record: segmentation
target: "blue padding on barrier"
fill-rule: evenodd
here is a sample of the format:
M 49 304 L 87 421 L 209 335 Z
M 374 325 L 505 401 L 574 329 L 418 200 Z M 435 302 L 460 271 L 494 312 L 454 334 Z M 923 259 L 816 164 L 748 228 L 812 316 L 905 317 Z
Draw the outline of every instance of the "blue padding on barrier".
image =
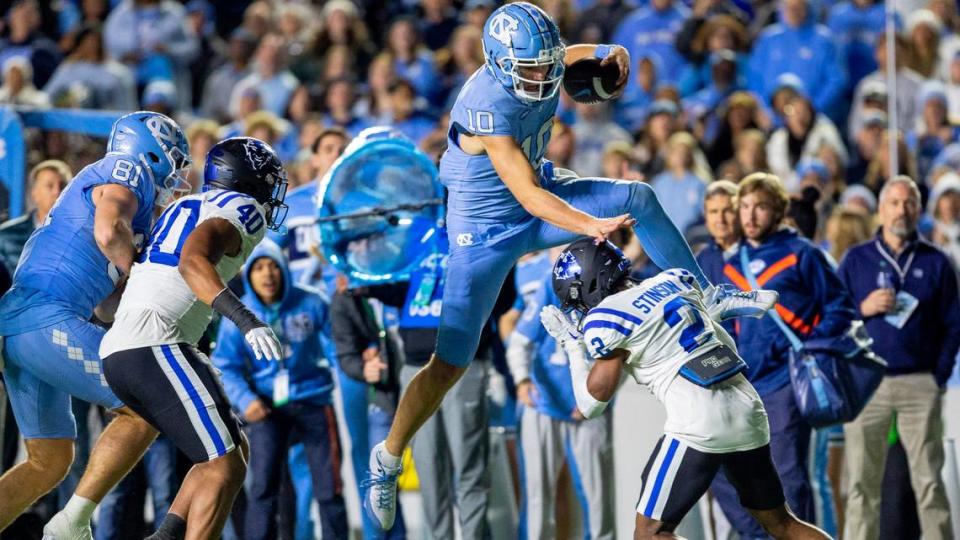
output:
M 27 174 L 26 151 L 23 131 L 25 127 L 32 127 L 48 130 L 55 130 L 89 135 L 97 137 L 107 137 L 111 131 L 113 123 L 124 113 L 119 111 L 105 111 L 70 109 L 35 110 L 10 107 L 0 107 L 0 180 L 8 189 L 10 196 L 9 218 L 17 217 L 25 211 L 24 204 Z

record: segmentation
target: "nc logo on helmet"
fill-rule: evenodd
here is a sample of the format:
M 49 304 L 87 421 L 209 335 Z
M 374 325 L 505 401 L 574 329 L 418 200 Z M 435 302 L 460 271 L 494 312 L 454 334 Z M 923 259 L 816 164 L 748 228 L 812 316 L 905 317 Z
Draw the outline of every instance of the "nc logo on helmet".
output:
M 176 129 L 168 122 L 158 116 L 151 116 L 145 120 L 145 124 L 153 136 L 161 145 L 165 144 L 171 147 L 176 145 Z
M 509 48 L 512 44 L 512 35 L 518 29 L 519 25 L 518 21 L 513 17 L 505 13 L 500 13 L 494 16 L 490 23 L 488 32 L 491 37 Z

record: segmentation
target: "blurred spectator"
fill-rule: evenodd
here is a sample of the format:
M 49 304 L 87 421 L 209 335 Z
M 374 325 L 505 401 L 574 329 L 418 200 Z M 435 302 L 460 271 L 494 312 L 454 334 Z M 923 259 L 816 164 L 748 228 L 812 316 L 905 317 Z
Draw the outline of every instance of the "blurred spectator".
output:
M 619 141 L 614 141 L 605 145 L 603 150 L 602 167 L 602 177 L 606 178 L 639 180 L 639 173 L 635 171 L 636 161 L 633 149 L 630 143 Z
M 838 269 L 843 281 L 853 296 L 873 343 L 873 350 L 887 361 L 887 375 L 860 415 L 844 427 L 849 484 L 847 502 L 847 525 L 844 538 L 859 540 L 878 537 L 879 512 L 887 439 L 891 424 L 895 422 L 908 457 L 911 483 L 916 497 L 923 538 L 951 539 L 950 511 L 941 472 L 944 465 L 942 404 L 945 384 L 953 370 L 960 342 L 960 302 L 955 271 L 947 256 L 916 234 L 920 213 L 920 191 L 909 177 L 899 176 L 889 181 L 880 193 L 880 229 L 875 238 L 850 250 Z
M 843 207 L 857 210 L 869 216 L 874 215 L 877 209 L 877 204 L 876 195 L 868 188 L 862 185 L 856 184 L 847 187 L 840 196 L 840 203 Z
M 874 54 L 874 46 L 878 36 L 885 30 L 885 8 L 883 0 L 844 0 L 833 5 L 829 13 L 826 23 L 838 44 L 839 51 L 849 71 L 849 86 L 853 87 L 868 74 L 877 69 L 877 64 Z
M 817 23 L 813 12 L 806 0 L 784 0 L 780 5 L 780 23 L 766 28 L 758 37 L 754 45 L 749 64 L 751 88 L 761 96 L 771 96 L 778 76 L 785 73 L 792 73 L 797 75 L 809 93 L 815 108 L 834 119 L 840 114 L 848 83 L 846 66 L 829 29 Z
M 208 0 L 189 0 L 186 5 L 188 17 L 188 24 L 192 32 L 198 38 L 198 51 L 189 67 L 191 86 L 191 109 L 198 107 L 201 103 L 205 83 L 217 58 L 223 56 L 227 45 L 215 32 L 215 22 L 216 16 L 214 8 Z
M 682 96 L 687 96 L 708 85 L 712 77 L 713 54 L 730 50 L 733 54 L 734 70 L 731 78 L 736 80 L 742 72 L 746 72 L 746 57 L 741 54 L 748 50 L 749 40 L 745 28 L 736 17 L 725 14 L 719 14 L 713 16 L 700 27 L 689 44 L 686 55 L 690 61 L 677 84 Z M 682 32 L 677 42 L 678 48 L 683 49 Z
M 418 144 L 435 128 L 435 120 L 425 113 L 417 109 L 415 101 L 416 93 L 413 83 L 405 79 L 401 78 L 392 83 L 389 89 L 390 105 L 392 116 L 390 124 L 413 141 Z
M 98 109 L 109 109 L 125 111 L 138 109 L 137 90 L 133 74 L 126 66 L 107 57 L 103 48 L 103 39 L 100 26 L 82 27 L 75 35 L 75 45 L 71 52 L 57 68 L 44 90 L 53 102 L 63 106 Z
M 492 12 L 499 4 L 498 0 L 466 0 L 462 11 L 464 22 L 482 31 L 485 23 L 487 19 Z
M 908 45 L 898 34 L 895 39 L 896 51 L 897 118 L 900 126 L 910 127 L 916 124 L 916 97 L 919 93 L 923 81 L 922 77 L 908 66 L 907 60 L 910 54 Z M 872 92 L 875 99 L 884 101 L 881 106 L 886 107 L 886 72 L 887 66 L 885 34 L 880 34 L 877 38 L 875 46 L 875 56 L 878 66 L 878 70 L 865 77 L 856 87 L 848 120 L 848 133 L 855 134 L 863 124 L 864 102 Z M 877 94 L 882 85 L 882 96 Z
M 922 88 L 921 94 L 917 97 L 919 112 L 918 125 L 908 134 L 907 142 L 916 159 L 918 178 L 926 178 L 932 166 L 934 160 L 946 146 L 957 139 L 957 128 L 951 126 L 948 117 L 947 100 L 943 84 L 938 81 L 927 81 Z
M 805 95 L 795 95 L 784 108 L 784 125 L 772 134 L 767 145 L 767 156 L 771 172 L 781 178 L 789 192 L 797 191 L 799 182 L 794 172 L 797 163 L 804 158 L 816 158 L 822 145 L 830 145 L 837 153 L 845 165 L 849 157 L 837 129 L 826 115 L 817 113 L 812 104 Z
M 134 68 L 138 85 L 142 86 L 154 79 L 162 78 L 175 80 L 179 90 L 180 106 L 187 109 L 190 103 L 190 77 L 188 69 L 190 63 L 198 53 L 199 42 L 188 24 L 184 7 L 180 4 L 171 0 L 124 0 L 108 15 L 103 32 L 106 52 L 110 57 Z
M 70 27 L 64 34 L 60 41 L 60 49 L 64 51 L 72 51 L 76 45 L 76 41 L 77 33 L 83 29 L 89 27 L 102 27 L 108 14 L 110 7 L 108 0 L 84 0 L 79 2 L 79 15 Z
M 576 122 L 572 125 L 575 145 L 570 167 L 583 177 L 596 177 L 602 174 L 602 162 L 604 146 L 610 142 L 616 141 L 631 142 L 632 138 L 629 133 L 612 121 L 609 117 L 609 109 L 606 103 L 590 104 L 577 103 L 575 107 L 576 115 Z
M 707 118 L 703 127 L 703 140 L 705 144 L 707 159 L 711 167 L 716 168 L 730 159 L 740 159 L 736 155 L 736 141 L 745 131 L 762 129 L 763 121 L 759 105 L 754 96 L 747 92 L 742 91 L 734 93 L 720 105 L 715 117 Z M 765 168 L 766 160 L 764 151 L 752 159 L 762 159 Z M 765 137 L 761 143 L 766 144 Z
M 400 17 L 391 23 L 388 32 L 385 50 L 393 55 L 395 72 L 398 77 L 409 80 L 415 90 L 415 96 L 420 96 L 435 105 L 436 100 L 442 97 L 443 91 L 439 75 L 436 69 L 431 53 L 423 47 L 420 34 L 417 28 L 415 19 L 407 17 Z
M 568 168 L 572 167 L 571 163 L 576 147 L 576 141 L 573 128 L 555 119 L 552 128 L 551 137 L 545 154 L 545 158 L 553 162 L 555 167 Z
M 632 2 L 625 0 L 597 0 L 593 5 L 582 11 L 577 18 L 576 28 L 573 36 L 569 36 L 573 42 L 596 43 L 609 43 L 618 22 L 623 20 L 632 9 Z
M 44 87 L 62 58 L 56 44 L 41 32 L 42 21 L 40 7 L 36 0 L 14 0 L 6 14 L 7 31 L 5 38 L 0 39 L 0 65 L 6 65 L 7 60 L 14 57 L 21 57 L 27 60 L 31 68 L 31 86 Z
M 677 132 L 670 137 L 667 144 L 667 153 L 665 171 L 651 179 L 651 184 L 666 213 L 681 233 L 702 218 L 702 203 L 706 189 L 705 180 L 696 176 L 692 171 L 693 163 L 693 152 L 696 147 L 696 140 L 688 132 Z
M 877 155 L 883 140 L 883 136 L 887 129 L 887 115 L 881 111 L 870 111 L 864 115 L 862 125 L 853 135 L 852 152 L 846 175 L 848 181 L 852 183 L 862 182 L 869 165 Z
M 946 83 L 946 87 L 945 91 L 948 105 L 948 118 L 950 123 L 954 125 L 960 125 L 960 48 L 947 59 L 947 72 L 944 77 Z
M 533 0 L 533 3 L 538 6 L 552 18 L 559 28 L 561 36 L 565 41 L 576 43 L 576 41 L 570 41 L 574 36 L 575 26 L 577 22 L 577 15 L 576 8 L 573 4 L 573 0 Z
M 219 127 L 217 123 L 211 120 L 199 120 L 191 123 L 185 132 L 190 149 L 192 166 L 191 165 L 188 178 L 193 188 L 193 192 L 198 192 L 203 183 L 204 167 L 208 150 L 221 139 L 218 135 Z
M 276 534 L 275 518 L 283 467 L 290 448 L 296 441 L 304 444 L 315 497 L 319 506 L 321 527 L 324 538 L 346 538 L 349 532 L 340 476 L 341 451 L 334 408 L 332 404 L 333 377 L 330 368 L 333 350 L 330 340 L 330 318 L 328 304 L 311 290 L 294 284 L 282 253 L 273 243 L 263 243 L 254 250 L 246 264 L 243 279 L 246 292 L 242 300 L 256 315 L 272 326 L 281 340 L 285 356 L 278 362 L 256 359 L 235 325 L 228 321 L 221 322 L 213 361 L 221 372 L 225 390 L 234 408 L 242 414 L 250 447 L 250 483 L 248 491 L 244 537 L 250 539 L 268 539 Z
M 15 105 L 44 108 L 48 108 L 50 104 L 48 96 L 34 86 L 31 65 L 25 57 L 13 56 L 6 59 L 2 66 L 2 85 L 0 85 L 0 104 Z
M 322 22 L 316 34 L 312 47 L 313 57 L 323 57 L 332 46 L 345 46 L 351 51 L 354 62 L 353 68 L 356 74 L 364 74 L 370 62 L 377 53 L 376 47 L 371 40 L 366 26 L 360 17 L 356 4 L 348 0 L 330 0 L 324 4 L 322 12 Z
M 299 85 L 299 80 L 286 68 L 286 61 L 282 38 L 275 34 L 267 34 L 260 42 L 255 55 L 254 71 L 239 81 L 232 90 L 230 106 L 231 111 L 235 111 L 241 95 L 248 90 L 253 89 L 259 94 L 262 108 L 278 116 L 284 115 L 291 96 Z
M 613 35 L 612 41 L 627 48 L 632 58 L 638 58 L 645 54 L 657 58 L 658 76 L 662 82 L 672 83 L 678 80 L 686 64 L 685 60 L 676 49 L 675 40 L 690 12 L 682 3 L 674 0 L 650 0 L 649 4 L 630 13 L 618 26 Z M 636 85 L 635 79 L 631 79 L 629 86 Z
M 932 221 L 932 230 L 930 236 L 932 242 L 942 249 L 951 259 L 955 267 L 960 268 L 960 176 L 955 171 L 944 175 L 940 178 L 931 193 L 927 208 L 928 219 Z
M 263 0 L 256 0 L 248 5 L 244 12 L 242 27 L 252 34 L 258 43 L 273 27 L 273 9 L 269 1 Z
M 616 121 L 625 129 L 632 133 L 636 133 L 642 129 L 647 119 L 648 108 L 655 99 L 658 82 L 658 74 L 657 61 L 655 57 L 641 53 L 639 58 L 634 57 L 636 62 L 635 67 L 632 71 L 632 79 L 635 84 L 628 84 L 623 94 L 613 104 Z
M 347 45 L 333 45 L 327 49 L 326 53 L 322 59 L 320 77 L 318 83 L 322 85 L 327 84 L 333 80 L 345 78 L 352 78 L 355 68 L 354 53 Z
M 728 258 L 723 274 L 742 290 L 751 290 L 745 272 L 754 273 L 758 286 L 779 291 L 779 302 L 775 307 L 777 313 L 801 340 L 840 335 L 846 332 L 855 315 L 853 303 L 823 252 L 793 230 L 782 225 L 788 211 L 789 197 L 783 184 L 776 176 L 757 172 L 741 181 L 737 201 L 738 211 L 744 238 L 739 249 L 742 254 Z M 768 415 L 771 435 L 770 444 L 773 461 L 780 475 L 789 507 L 800 519 L 814 519 L 814 502 L 808 470 L 811 427 L 801 416 L 795 400 L 788 367 L 789 341 L 771 317 L 759 319 L 740 319 L 737 346 L 748 366 L 749 379 L 762 399 Z M 714 494 L 737 533 L 744 538 L 764 538 L 766 533 L 740 504 L 734 489 L 721 473 L 713 483 Z M 746 269 L 741 262 L 741 256 L 748 260 Z
M 708 185 L 703 198 L 703 213 L 706 227 L 711 239 L 709 243 L 697 254 L 697 260 L 709 280 L 715 284 L 730 282 L 724 276 L 724 267 L 726 258 L 733 255 L 733 251 L 738 245 L 741 234 L 735 204 L 736 199 L 739 189 L 736 183 L 726 180 L 718 180 Z
M 916 168 L 914 160 L 902 136 L 897 133 L 897 147 L 898 157 L 897 161 L 898 171 L 890 171 L 891 164 L 889 157 L 889 151 L 890 147 L 889 140 L 892 135 L 889 131 L 885 131 L 882 137 L 880 145 L 873 160 L 868 164 L 865 175 L 862 180 L 863 184 L 876 193 L 880 191 L 887 180 L 898 175 L 916 176 Z
M 710 68 L 708 77 L 703 87 L 683 100 L 684 109 L 689 118 L 700 119 L 712 112 L 731 94 L 740 89 L 742 85 L 737 73 L 737 56 L 734 51 L 727 49 L 711 52 L 707 64 Z
M 231 34 L 228 44 L 226 61 L 214 70 L 204 83 L 201 110 L 204 116 L 222 121 L 226 120 L 229 116 L 231 94 L 237 83 L 247 75 L 250 58 L 254 51 L 257 42 L 255 36 L 242 27 L 234 30 Z
M 309 54 L 308 47 L 313 42 L 313 18 L 317 15 L 311 6 L 294 3 L 283 3 L 278 6 L 276 20 L 276 28 L 284 43 L 286 57 L 291 64 L 296 64 L 299 57 Z
M 871 216 L 861 208 L 852 206 L 848 207 L 841 206 L 835 209 L 826 223 L 825 232 L 825 238 L 828 251 L 834 262 L 841 261 L 849 249 L 869 239 L 875 230 Z
M 289 161 L 295 156 L 297 149 L 297 141 L 296 134 L 288 121 L 262 109 L 248 115 L 245 120 L 242 135 L 259 139 L 271 145 L 283 161 Z
M 368 441 L 382 441 L 388 432 L 394 416 L 400 393 L 400 373 L 403 363 L 403 348 L 397 327 L 398 323 L 395 309 L 385 307 L 381 302 L 363 295 L 363 291 L 351 291 L 346 290 L 335 293 L 331 305 L 332 333 L 340 368 L 352 379 L 367 385 L 369 396 L 368 420 L 369 424 Z M 363 517 L 365 538 L 404 539 L 406 535 L 401 504 L 398 499 L 396 521 L 392 529 L 383 534 L 367 516 Z M 361 488 L 360 498 L 367 497 Z
M 906 20 L 906 35 L 910 45 L 910 54 L 907 60 L 907 65 L 925 79 L 940 76 L 939 54 L 940 36 L 943 31 L 943 23 L 936 14 L 926 8 L 909 13 Z
M 457 14 L 451 5 L 450 0 L 420 0 L 420 6 L 422 13 L 419 19 L 419 32 L 424 38 L 424 43 L 430 50 L 437 51 L 447 45 L 454 30 L 458 25 Z
M 444 57 L 439 61 L 445 80 L 445 85 L 450 89 L 445 109 L 450 110 L 464 84 L 477 69 L 484 65 L 485 60 L 483 53 L 481 31 L 470 25 L 461 25 L 453 33 L 447 50 L 441 51 Z
M 12 276 L 26 241 L 35 229 L 44 223 L 50 210 L 62 191 L 73 176 L 72 172 L 65 162 L 57 160 L 45 160 L 32 168 L 28 177 L 28 190 L 31 209 L 28 213 L 0 224 L 0 257 L 7 265 Z
M 768 170 L 766 154 L 766 139 L 760 130 L 751 128 L 740 132 L 733 138 L 734 156 L 718 167 L 718 176 L 736 183 L 745 176 L 757 172 Z
M 661 172 L 664 168 L 664 162 L 663 157 L 668 139 L 677 129 L 678 108 L 672 100 L 658 99 L 651 104 L 637 147 L 638 156 L 642 163 L 641 170 L 646 178 L 652 178 Z
M 366 119 L 356 116 L 354 110 L 356 98 L 354 94 L 354 83 L 346 79 L 338 79 L 330 82 L 324 96 L 324 104 L 326 112 L 323 118 L 326 125 L 342 128 L 352 137 L 356 136 L 359 132 L 371 125 Z
M 143 92 L 142 105 L 143 109 L 163 114 L 167 116 L 173 117 L 177 104 L 177 88 L 172 81 L 162 79 L 158 79 L 152 81 L 146 85 Z
M 936 157 L 931 165 L 931 169 L 924 183 L 929 186 L 934 186 L 939 178 L 946 173 L 960 171 L 960 143 L 951 143 L 942 150 L 940 154 Z
M 367 93 L 357 104 L 357 115 L 369 120 L 373 124 L 381 124 L 388 123 L 392 117 L 391 108 L 391 99 L 389 89 L 397 78 L 393 56 L 388 53 L 381 53 L 371 62 L 367 75 Z

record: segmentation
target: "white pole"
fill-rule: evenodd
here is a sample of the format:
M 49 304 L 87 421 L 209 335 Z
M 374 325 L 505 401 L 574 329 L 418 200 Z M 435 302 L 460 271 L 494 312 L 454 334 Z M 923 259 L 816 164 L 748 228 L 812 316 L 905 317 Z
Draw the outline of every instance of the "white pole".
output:
M 888 107 L 889 159 L 891 178 L 899 173 L 898 137 L 899 131 L 899 122 L 897 104 L 897 79 L 896 44 L 896 27 L 895 23 L 896 17 L 895 0 L 885 0 L 885 18 L 886 26 L 885 30 L 886 44 L 886 82 L 888 98 Z

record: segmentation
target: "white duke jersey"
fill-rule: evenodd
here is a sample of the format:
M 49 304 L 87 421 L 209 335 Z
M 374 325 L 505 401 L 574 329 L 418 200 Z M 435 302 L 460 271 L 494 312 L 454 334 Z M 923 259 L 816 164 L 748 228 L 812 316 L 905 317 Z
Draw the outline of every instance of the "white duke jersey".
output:
M 702 292 L 694 276 L 686 270 L 672 268 L 644 281 L 637 286 L 607 297 L 586 315 L 583 322 L 583 342 L 593 358 L 602 358 L 618 348 L 629 352 L 624 369 L 637 383 L 645 386 L 665 405 L 667 412 L 665 432 L 686 442 L 698 450 L 711 453 L 741 451 L 759 447 L 770 442 L 766 413 L 758 394 L 742 374 L 708 387 L 700 386 L 679 375 L 681 367 L 687 362 L 723 345 L 736 353 L 735 343 L 722 326 L 710 317 L 705 306 Z
M 184 343 L 196 345 L 211 319 L 212 308 L 198 299 L 183 279 L 178 268 L 182 248 L 189 234 L 204 221 L 215 218 L 224 219 L 236 227 L 242 238 L 240 251 L 234 256 L 224 255 L 216 265 L 217 273 L 225 283 L 236 276 L 252 250 L 263 238 L 266 224 L 263 207 L 252 197 L 234 191 L 215 189 L 179 199 L 166 208 L 154 227 L 149 243 L 133 266 L 116 314 L 114 324 L 101 341 L 100 356 L 104 358 L 117 351 L 165 344 Z

